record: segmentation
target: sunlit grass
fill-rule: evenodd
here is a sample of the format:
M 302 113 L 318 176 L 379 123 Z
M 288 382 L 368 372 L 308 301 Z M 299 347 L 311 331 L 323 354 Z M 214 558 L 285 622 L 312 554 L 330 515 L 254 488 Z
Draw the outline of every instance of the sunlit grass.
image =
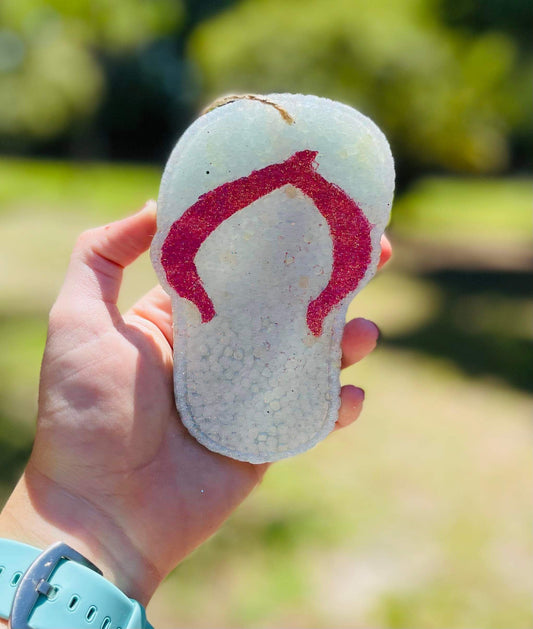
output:
M 456 179 L 455 178 L 427 178 L 415 183 L 411 190 L 396 202 L 393 222 L 395 230 L 400 234 L 423 236 L 439 240 L 450 240 L 466 242 L 472 239 L 512 244 L 530 244 L 532 223 L 531 210 L 533 191 L 533 180 L 523 178 L 509 179 Z
M 38 215 L 44 211 L 60 212 L 63 219 L 69 221 L 73 215 L 89 213 L 94 225 L 117 218 L 138 209 L 146 200 L 157 197 L 161 169 L 151 166 L 113 165 L 95 162 L 59 162 L 51 160 L 32 160 L 5 158 L 0 158 L 0 213 L 15 212 L 31 213 Z
M 530 529 L 532 521 L 530 500 L 532 459 L 527 415 L 530 403 L 528 396 L 466 378 L 451 364 L 410 354 L 383 349 L 345 374 L 345 380 L 364 386 L 367 392 L 366 411 L 355 426 L 331 437 L 309 453 L 274 466 L 263 485 L 214 538 L 179 567 L 152 604 L 163 627 L 178 619 L 179 626 L 322 627 L 525 627 L 531 619 L 529 605 L 532 582 L 529 567 L 532 553 Z M 279 579 L 285 580 L 285 589 L 274 596 Z M 199 616 L 197 607 L 207 600 L 209 604 Z M 201 580 L 200 591 L 193 585 Z

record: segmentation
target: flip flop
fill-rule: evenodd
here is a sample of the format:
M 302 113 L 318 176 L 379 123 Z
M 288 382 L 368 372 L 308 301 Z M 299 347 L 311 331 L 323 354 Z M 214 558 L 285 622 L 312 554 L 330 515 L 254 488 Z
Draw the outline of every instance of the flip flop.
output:
M 233 458 L 256 463 L 272 461 L 304 452 L 325 437 L 334 428 L 339 406 L 340 342 L 348 304 L 375 273 L 380 253 L 380 240 L 389 218 L 394 185 L 394 166 L 388 143 L 376 125 L 354 109 L 330 100 L 313 96 L 277 95 L 226 98 L 198 119 L 179 140 L 164 170 L 158 204 L 158 226 L 150 254 L 161 284 L 171 296 L 174 320 L 174 378 L 176 405 L 185 426 L 197 440 L 211 450 Z

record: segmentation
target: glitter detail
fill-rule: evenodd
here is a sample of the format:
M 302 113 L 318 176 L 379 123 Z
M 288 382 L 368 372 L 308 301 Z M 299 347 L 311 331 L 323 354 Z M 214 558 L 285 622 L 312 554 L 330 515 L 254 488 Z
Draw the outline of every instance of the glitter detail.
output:
M 216 314 L 213 303 L 205 291 L 194 262 L 195 257 L 202 243 L 222 222 L 260 198 L 283 186 L 290 184 L 297 188 L 310 198 L 328 223 L 333 245 L 333 266 L 330 281 L 317 298 L 310 302 L 307 312 L 307 325 L 314 336 L 320 336 L 324 319 L 336 304 L 357 288 L 371 261 L 371 225 L 358 205 L 338 186 L 328 181 L 316 172 L 315 160 L 319 152 L 308 150 L 297 152 L 284 162 L 267 166 L 235 181 L 225 183 L 199 197 L 171 227 L 161 249 L 161 262 L 169 284 L 179 296 L 188 299 L 197 306 L 204 322 L 210 321 Z

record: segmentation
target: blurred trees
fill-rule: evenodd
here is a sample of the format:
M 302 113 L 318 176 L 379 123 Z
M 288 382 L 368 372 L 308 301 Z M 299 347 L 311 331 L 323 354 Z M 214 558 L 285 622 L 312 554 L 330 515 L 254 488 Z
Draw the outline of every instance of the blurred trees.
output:
M 526 75 L 531 63 L 525 28 L 528 5 L 524 0 L 487 0 L 482 3 L 467 0 L 309 0 L 100 0 L 2 0 L 0 7 L 0 149 L 11 152 L 38 151 L 51 154 L 128 159 L 163 160 L 177 137 L 200 106 L 221 93 L 236 91 L 297 91 L 315 93 L 348 102 L 374 118 L 389 136 L 402 173 L 415 174 L 424 169 L 488 172 L 524 164 L 531 149 Z
M 71 117 L 92 111 L 101 98 L 104 87 L 103 73 L 98 57 L 99 52 L 131 52 L 139 44 L 148 42 L 162 33 L 174 31 L 181 15 L 180 5 L 172 0 L 156 0 L 149 2 L 138 0 L 116 0 L 109 2 L 102 0 L 4 0 L 0 6 L 0 128 L 3 134 L 49 137 L 61 130 Z
M 370 3 L 353 0 L 246 0 L 231 10 L 200 26 L 191 41 L 191 53 L 201 67 L 209 97 L 222 92 L 247 90 L 260 92 L 293 91 L 323 95 L 347 102 L 367 113 L 383 128 L 393 145 L 393 152 L 403 166 L 412 169 L 435 167 L 461 171 L 488 172 L 504 168 L 509 162 L 509 128 L 519 123 L 525 116 L 525 96 L 515 88 L 517 49 L 511 37 L 495 30 L 475 33 L 446 25 L 434 0 L 374 0 Z
M 476 0 L 440 0 L 440 14 L 447 23 L 464 28 L 476 33 L 488 30 L 500 30 L 514 38 L 524 53 L 530 53 L 532 6 L 530 0 L 484 0 L 480 2 Z
M 120 78 L 114 75 L 113 70 L 120 60 L 135 58 L 139 50 L 163 36 L 176 33 L 183 18 L 183 6 L 175 0 L 69 0 L 3 0 L 0 4 L 0 135 L 4 149 L 21 150 L 26 146 L 35 147 L 36 141 L 45 141 L 60 138 L 67 130 L 74 139 L 79 132 L 90 147 L 94 134 L 84 133 L 80 121 L 90 120 Z M 128 109 L 126 105 L 118 112 L 112 106 L 108 113 L 112 123 L 128 119 Z M 134 85 L 130 95 L 134 98 L 139 92 L 139 85 Z M 135 134 L 135 123 L 128 131 Z M 164 69 L 159 67 L 159 74 L 164 74 Z
M 440 0 L 439 13 L 445 23 L 475 35 L 482 33 L 495 31 L 505 33 L 507 37 L 512 38 L 516 51 L 516 55 L 508 97 L 514 100 L 518 115 L 514 115 L 507 127 L 508 136 L 513 149 L 513 166 L 530 168 L 533 151 L 532 96 L 530 87 L 532 64 L 531 31 L 533 20 L 533 3 L 529 0 L 484 0 L 480 2 L 476 0 Z

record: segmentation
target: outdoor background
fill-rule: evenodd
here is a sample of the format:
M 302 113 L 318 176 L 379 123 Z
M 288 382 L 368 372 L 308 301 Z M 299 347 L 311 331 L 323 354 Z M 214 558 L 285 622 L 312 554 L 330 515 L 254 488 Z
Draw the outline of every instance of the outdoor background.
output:
M 530 0 L 224 0 L 0 0 L 0 499 L 5 499 L 29 455 L 34 427 L 39 366 L 45 338 L 47 313 L 60 286 L 74 239 L 81 230 L 127 215 L 157 195 L 162 166 L 182 130 L 213 97 L 232 92 L 305 92 L 341 99 L 372 117 L 389 137 L 398 167 L 397 194 L 389 233 L 396 250 L 393 261 L 352 304 L 349 315 L 372 317 L 382 328 L 381 345 L 371 357 L 346 372 L 343 380 L 366 388 L 365 411 L 355 426 L 332 436 L 310 452 L 274 466 L 263 484 L 215 537 L 180 565 L 151 602 L 148 616 L 157 628 L 244 627 L 455 629 L 524 629 L 532 626 L 532 458 L 530 422 L 532 383 L 530 206 L 532 141 L 530 28 L 532 21 Z M 156 281 L 146 257 L 127 272 L 122 304 L 127 305 Z

